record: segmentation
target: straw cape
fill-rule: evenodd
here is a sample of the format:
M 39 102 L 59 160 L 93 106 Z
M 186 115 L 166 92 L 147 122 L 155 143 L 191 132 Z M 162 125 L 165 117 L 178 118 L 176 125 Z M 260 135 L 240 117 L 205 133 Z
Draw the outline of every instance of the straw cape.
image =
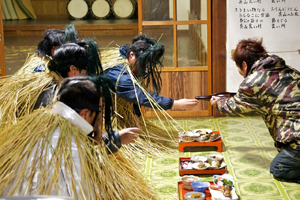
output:
M 64 187 L 68 195 L 76 199 L 134 200 L 139 199 L 141 200 L 158 199 L 157 195 L 152 190 L 145 179 L 140 172 L 140 168 L 139 164 L 130 162 L 131 155 L 122 153 L 121 152 L 109 155 L 104 143 L 102 141 L 98 146 L 94 144 L 84 131 L 76 126 L 72 125 L 70 121 L 52 111 L 48 108 L 42 108 L 35 111 L 29 115 L 22 116 L 16 125 L 6 126 L 0 133 L 0 180 L 1 184 L 0 191 L 0 196 L 11 196 L 56 195 L 65 196 Z M 51 139 L 58 127 L 60 131 L 60 133 L 57 139 L 57 145 L 52 149 Z M 73 148 L 77 148 L 77 150 L 80 162 L 75 162 L 73 155 L 72 157 Z M 69 188 L 61 184 L 63 180 L 69 182 Z M 74 171 L 75 165 L 80 166 L 80 171 Z M 68 175 L 67 178 L 63 174 Z
M 115 94 L 114 95 L 114 109 L 117 114 L 114 120 L 114 126 L 118 129 L 122 129 L 127 127 L 138 126 L 141 131 L 138 139 L 135 144 L 125 145 L 125 148 L 131 149 L 133 148 L 138 154 L 142 155 L 157 155 L 161 156 L 163 153 L 168 152 L 176 147 L 176 143 L 178 142 L 178 134 L 179 130 L 183 131 L 183 128 L 163 109 L 160 106 L 149 94 L 142 84 L 143 82 L 138 80 L 132 72 L 127 59 L 121 56 L 119 52 L 119 48 L 111 48 L 105 50 L 101 52 L 101 61 L 104 72 L 107 69 L 114 67 L 118 65 L 124 65 L 125 71 L 129 74 L 132 81 L 135 86 L 139 87 L 148 98 L 152 108 L 155 115 L 154 121 L 156 121 L 154 124 L 151 120 L 146 120 L 142 114 L 138 119 L 133 112 L 133 103 L 129 102 Z M 122 74 L 120 74 L 115 88 L 117 91 L 118 82 Z M 138 105 L 141 112 L 142 113 L 142 109 L 140 105 Z M 138 99 L 137 93 L 136 98 Z
M 49 72 L 48 65 L 48 64 L 51 59 L 51 57 L 45 56 L 41 56 L 36 53 L 31 54 L 33 55 L 28 56 L 24 64 L 14 75 L 20 75 L 29 74 L 33 73 L 34 69 L 40 67 L 44 69 L 46 71 L 44 72 Z
M 26 74 L 15 76 L 1 77 L 0 80 L 0 124 L 0 129 L 6 124 L 11 123 L 15 123 L 17 120 L 17 118 L 32 112 L 36 102 L 38 98 L 42 92 L 48 89 L 54 89 L 55 86 L 59 86 L 62 77 L 54 72 L 47 73 L 43 72 L 36 73 Z M 51 84 L 53 82 L 56 84 Z

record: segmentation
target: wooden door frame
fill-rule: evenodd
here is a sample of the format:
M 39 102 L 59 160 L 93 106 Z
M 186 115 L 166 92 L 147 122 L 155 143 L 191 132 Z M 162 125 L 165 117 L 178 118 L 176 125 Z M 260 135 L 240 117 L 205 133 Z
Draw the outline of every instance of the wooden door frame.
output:
M 1 65 L 0 70 L 0 76 L 5 76 L 6 74 L 5 56 L 4 40 L 3 27 L 2 10 L 2 6 L 0 2 L 0 67 Z
M 212 59 L 212 93 L 226 92 L 226 0 L 212 0 L 212 53 L 211 51 Z M 212 117 L 218 117 L 222 116 L 217 109 L 213 107 Z
M 208 73 L 208 78 L 207 76 L 208 83 L 207 87 L 208 93 L 212 92 L 212 70 L 211 64 L 212 66 L 211 60 L 212 61 L 211 57 L 212 45 L 211 39 L 212 19 L 211 15 L 212 13 L 212 0 L 207 0 L 207 16 L 208 16 L 206 20 L 197 20 L 177 21 L 176 0 L 170 0 L 173 1 L 173 20 L 169 21 L 143 21 L 143 9 L 142 0 L 138 0 L 138 25 L 139 33 L 142 33 L 143 26 L 151 26 L 160 25 L 173 26 L 174 48 L 174 67 L 170 68 L 163 68 L 161 72 L 191 72 L 195 71 L 199 72 L 203 71 Z M 207 24 L 207 44 L 208 42 L 207 51 L 207 66 L 183 67 L 178 67 L 177 58 L 177 25 L 194 25 Z M 187 111 L 187 113 L 183 113 L 182 111 L 166 111 L 174 117 L 195 117 L 212 116 L 212 107 L 209 106 L 207 110 L 197 111 Z M 146 115 L 147 117 L 147 112 Z

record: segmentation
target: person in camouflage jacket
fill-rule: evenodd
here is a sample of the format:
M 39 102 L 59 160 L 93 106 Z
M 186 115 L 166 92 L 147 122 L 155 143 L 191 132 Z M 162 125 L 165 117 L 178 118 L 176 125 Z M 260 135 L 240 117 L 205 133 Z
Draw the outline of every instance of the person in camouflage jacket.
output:
M 283 59 L 275 55 L 268 55 L 262 44 L 262 40 L 250 39 L 246 40 L 241 40 L 238 44 L 236 49 L 232 56 L 238 68 L 239 73 L 246 79 L 240 84 L 239 89 L 235 96 L 228 98 L 212 97 L 211 102 L 218 109 L 221 114 L 234 117 L 235 116 L 243 117 L 250 116 L 261 116 L 269 130 L 271 136 L 279 153 L 273 160 L 270 167 L 270 172 L 277 178 L 288 181 L 300 183 L 300 72 L 286 65 Z

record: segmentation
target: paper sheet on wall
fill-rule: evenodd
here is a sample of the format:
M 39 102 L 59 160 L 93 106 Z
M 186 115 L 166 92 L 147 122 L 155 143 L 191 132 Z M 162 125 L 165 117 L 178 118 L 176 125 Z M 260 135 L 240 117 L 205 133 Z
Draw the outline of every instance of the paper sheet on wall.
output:
M 239 75 L 235 64 L 231 59 L 231 52 L 236 46 L 241 39 L 246 39 L 255 37 L 258 38 L 263 38 L 263 44 L 268 52 L 271 54 L 275 54 L 283 58 L 287 64 L 299 70 L 300 72 L 300 55 L 298 51 L 300 48 L 300 0 L 227 0 L 227 78 L 227 91 L 237 91 L 239 85 L 242 81 L 243 77 Z

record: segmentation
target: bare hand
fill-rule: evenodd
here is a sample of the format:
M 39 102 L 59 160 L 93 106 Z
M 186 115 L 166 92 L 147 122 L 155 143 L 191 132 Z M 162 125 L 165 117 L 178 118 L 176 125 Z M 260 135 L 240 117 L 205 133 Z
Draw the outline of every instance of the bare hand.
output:
M 221 97 L 212 96 L 211 100 L 210 101 L 212 106 L 216 106 L 217 102 L 220 98 Z
M 194 107 L 197 106 L 198 102 L 198 100 L 196 99 L 181 99 L 179 100 L 174 100 L 174 102 L 172 108 L 173 109 L 189 109 Z
M 134 143 L 137 138 L 138 135 L 140 131 L 139 128 L 135 128 L 134 126 L 134 128 L 130 128 L 122 129 L 119 133 L 121 140 L 121 144 L 125 144 Z

